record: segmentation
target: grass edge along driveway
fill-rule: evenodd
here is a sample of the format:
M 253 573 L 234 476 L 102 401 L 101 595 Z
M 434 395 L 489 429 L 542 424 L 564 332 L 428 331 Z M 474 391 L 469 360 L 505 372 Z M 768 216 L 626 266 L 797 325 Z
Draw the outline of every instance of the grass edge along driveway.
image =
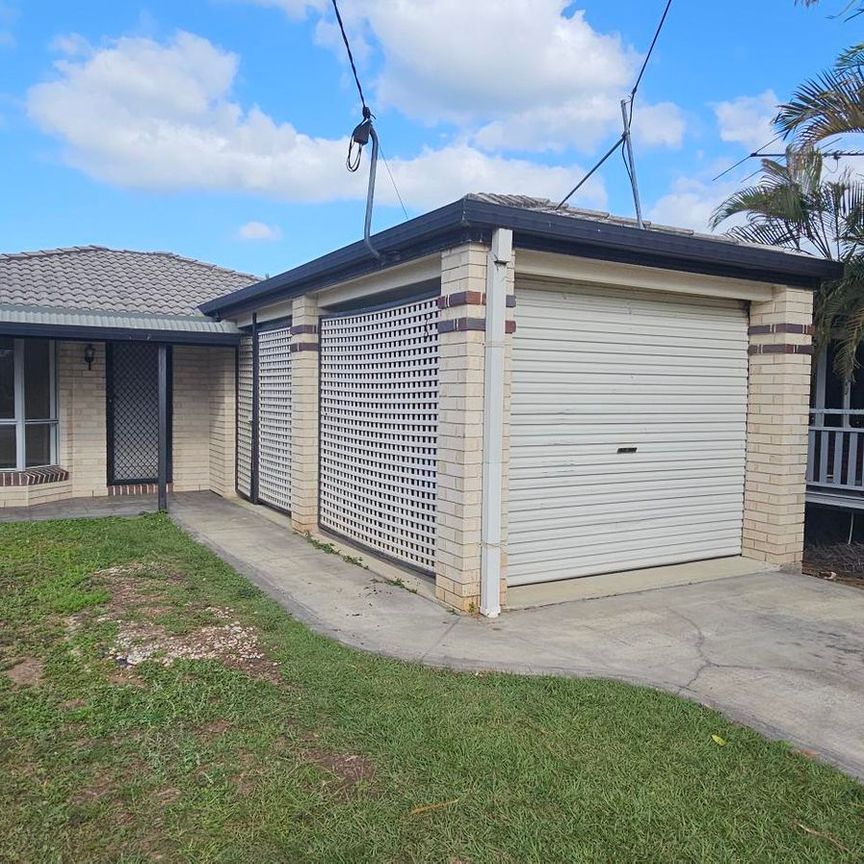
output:
M 397 862 L 476 864 L 483 862 L 856 862 L 864 860 L 864 788 L 848 777 L 697 705 L 654 690 L 605 681 L 458 673 L 369 656 L 315 635 L 162 516 L 16 524 L 0 526 L 0 861 Z

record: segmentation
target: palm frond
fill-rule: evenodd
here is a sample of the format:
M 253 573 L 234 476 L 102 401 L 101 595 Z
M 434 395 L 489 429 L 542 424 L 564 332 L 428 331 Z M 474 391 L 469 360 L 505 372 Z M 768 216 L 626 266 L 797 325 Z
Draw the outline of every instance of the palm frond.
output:
M 864 132 L 864 69 L 858 65 L 841 68 L 834 68 L 806 82 L 796 90 L 789 103 L 782 105 L 775 121 L 776 125 L 785 136 L 794 134 L 798 142 L 805 146 L 812 146 L 825 139 L 838 134 L 853 132 Z

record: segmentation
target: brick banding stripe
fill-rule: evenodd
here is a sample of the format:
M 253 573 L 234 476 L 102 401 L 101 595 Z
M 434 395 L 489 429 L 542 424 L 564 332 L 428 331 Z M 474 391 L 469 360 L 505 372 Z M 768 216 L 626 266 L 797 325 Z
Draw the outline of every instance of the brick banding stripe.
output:
M 485 319 L 464 317 L 459 319 L 440 321 L 438 325 L 438 333 L 446 333 L 468 331 L 485 331 L 486 327 L 485 323 Z
M 751 345 L 748 350 L 749 355 L 780 354 L 793 354 L 812 355 L 814 352 L 812 345 L 769 344 L 763 345 Z
M 110 485 L 107 487 L 109 496 L 151 495 L 155 495 L 158 491 L 158 483 L 132 483 L 130 484 L 122 484 Z M 173 483 L 167 483 L 167 492 L 173 492 Z
M 320 347 L 318 343 L 292 343 L 290 346 L 290 352 L 293 353 L 304 351 L 319 351 Z
M 484 292 L 470 291 L 463 291 L 447 295 L 443 295 L 437 298 L 437 302 L 439 309 L 452 308 L 467 305 L 485 305 L 486 299 Z M 516 305 L 516 295 L 508 295 L 506 298 L 506 306 L 513 309 Z
M 39 485 L 66 481 L 69 477 L 69 471 L 58 466 L 49 466 L 42 468 L 35 468 L 22 471 L 0 471 L 0 487 L 18 487 Z
M 463 291 L 437 297 L 437 304 L 440 309 L 451 308 L 468 305 L 483 305 L 485 302 L 485 293 L 476 291 Z
M 291 327 L 291 335 L 312 334 L 318 334 L 318 326 L 315 324 L 303 324 L 301 325 L 296 325 Z
M 809 335 L 813 335 L 815 328 L 811 325 L 807 325 L 788 323 L 777 323 L 779 324 L 761 325 L 753 325 L 748 328 L 749 335 L 766 335 L 775 333 Z

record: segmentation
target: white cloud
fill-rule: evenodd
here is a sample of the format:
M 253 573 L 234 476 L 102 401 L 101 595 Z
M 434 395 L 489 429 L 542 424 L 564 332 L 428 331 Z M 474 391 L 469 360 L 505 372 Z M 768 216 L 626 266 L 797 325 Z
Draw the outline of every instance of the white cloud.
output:
M 279 226 L 273 225 L 258 221 L 250 221 L 241 226 L 237 231 L 237 235 L 239 239 L 253 241 L 276 241 L 282 239 L 282 231 Z
M 55 80 L 33 86 L 27 94 L 28 115 L 45 131 L 64 142 L 66 161 L 95 178 L 118 185 L 152 189 L 192 188 L 249 192 L 295 201 L 325 201 L 365 198 L 365 176 L 344 172 L 345 140 L 318 138 L 300 132 L 289 122 L 278 122 L 255 106 L 245 108 L 232 99 L 231 89 L 238 70 L 239 58 L 196 35 L 180 32 L 165 45 L 148 38 L 122 38 L 85 56 L 58 60 Z M 391 169 L 408 204 L 424 208 L 445 203 L 471 191 L 484 190 L 559 195 L 581 176 L 580 166 L 548 166 L 484 153 L 467 143 L 426 150 L 414 159 L 391 159 Z M 586 187 L 579 203 L 594 206 L 605 205 L 605 190 L 599 181 Z M 392 203 L 396 200 L 384 171 L 379 174 L 380 201 Z
M 75 32 L 56 36 L 52 41 L 50 45 L 51 50 L 57 53 L 65 55 L 69 57 L 82 56 L 89 54 L 92 50 L 92 46 L 86 38 Z
M 739 188 L 738 184 L 734 181 L 720 183 L 708 182 L 695 178 L 680 177 L 674 182 L 670 191 L 658 199 L 648 212 L 648 219 L 656 223 L 675 227 L 690 228 L 697 231 L 708 232 L 712 230 L 709 225 L 712 214 L 719 205 Z M 715 232 L 722 233 L 726 231 L 741 219 L 732 219 L 722 224 Z
M 713 107 L 718 124 L 721 139 L 726 142 L 743 144 L 749 149 L 754 151 L 764 146 L 778 134 L 771 123 L 777 113 L 779 101 L 775 93 L 770 89 L 757 96 L 744 96 L 728 101 L 717 103 Z
M 489 3 L 460 0 L 356 0 L 341 11 L 357 57 L 371 57 L 373 44 L 381 58 L 380 68 L 364 71 L 372 85 L 374 104 L 380 108 L 392 106 L 405 115 L 431 125 L 441 122 L 455 123 L 467 137 L 481 148 L 502 151 L 559 151 L 574 147 L 591 154 L 606 136 L 621 129 L 619 100 L 628 92 L 639 64 L 639 54 L 616 34 L 601 34 L 588 23 L 583 10 L 571 10 L 572 0 L 510 0 L 495 4 L 491 15 Z M 637 127 L 645 126 L 643 141 L 650 146 L 679 146 L 684 129 L 684 118 L 674 105 L 651 106 L 640 104 Z M 326 3 L 297 0 L 245 0 L 254 4 L 279 7 L 296 16 L 301 8 L 318 16 L 318 42 L 332 48 L 345 63 L 343 44 Z

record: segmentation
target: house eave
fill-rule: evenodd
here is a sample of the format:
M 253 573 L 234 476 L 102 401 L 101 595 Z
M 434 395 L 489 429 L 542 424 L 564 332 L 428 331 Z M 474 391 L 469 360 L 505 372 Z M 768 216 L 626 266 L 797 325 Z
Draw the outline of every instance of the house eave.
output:
M 371 256 L 364 242 L 357 242 L 286 272 L 201 305 L 203 314 L 224 318 L 392 267 L 469 241 L 490 242 L 493 230 L 509 227 L 514 233 L 514 247 L 702 274 L 793 286 L 814 290 L 825 280 L 839 276 L 839 264 L 814 257 L 659 229 L 641 229 L 621 223 L 508 206 L 467 197 L 373 236 L 372 243 L 382 256 L 381 262 Z

